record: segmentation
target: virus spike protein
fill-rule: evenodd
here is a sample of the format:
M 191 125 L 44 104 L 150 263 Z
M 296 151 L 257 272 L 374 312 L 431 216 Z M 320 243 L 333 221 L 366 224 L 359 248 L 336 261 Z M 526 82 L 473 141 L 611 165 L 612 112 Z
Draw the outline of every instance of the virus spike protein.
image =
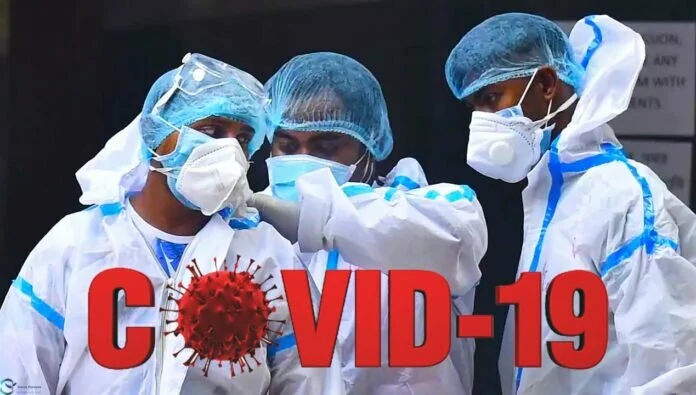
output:
M 219 361 L 219 367 L 224 360 L 230 362 L 230 376 L 235 377 L 234 364 L 239 365 L 241 373 L 245 371 L 245 365 L 251 373 L 251 366 L 244 357 L 248 355 L 260 366 L 254 351 L 263 344 L 275 344 L 267 338 L 269 332 L 279 334 L 283 332 L 270 329 L 268 324 L 273 323 L 285 324 L 283 321 L 268 318 L 276 309 L 270 306 L 271 302 L 283 299 L 282 295 L 272 299 L 266 299 L 266 293 L 277 288 L 276 284 L 264 291 L 261 286 L 274 277 L 270 275 L 260 283 L 255 282 L 254 275 L 262 268 L 258 265 L 253 273 L 248 273 L 255 261 L 251 258 L 246 271 L 237 271 L 241 257 L 238 255 L 232 271 L 228 271 L 226 259 L 219 268 L 216 258 L 214 262 L 216 271 L 203 275 L 195 259 L 187 267 L 192 276 L 188 287 L 179 282 L 178 288 L 168 287 L 182 296 L 177 299 L 170 294 L 168 300 L 175 301 L 179 309 L 173 310 L 162 307 L 160 311 L 178 313 L 176 320 L 166 320 L 167 324 L 176 322 L 178 327 L 164 334 L 182 335 L 185 342 L 184 348 L 174 353 L 175 358 L 186 348 L 191 348 L 193 352 L 183 365 L 194 366 L 198 359 L 204 360 L 203 372 L 207 377 L 211 361 Z

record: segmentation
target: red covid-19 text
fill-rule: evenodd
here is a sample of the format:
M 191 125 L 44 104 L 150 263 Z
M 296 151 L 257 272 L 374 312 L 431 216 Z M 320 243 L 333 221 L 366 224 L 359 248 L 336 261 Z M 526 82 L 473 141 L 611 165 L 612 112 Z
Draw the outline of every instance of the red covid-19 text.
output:
M 573 369 L 588 369 L 598 364 L 605 355 L 608 338 L 608 299 L 605 287 L 600 277 L 588 271 L 569 271 L 556 276 L 543 292 L 541 273 L 523 273 L 515 284 L 499 286 L 496 293 L 497 304 L 514 306 L 515 365 L 521 367 L 539 367 L 542 363 L 542 347 L 546 347 L 553 362 L 562 367 Z M 382 288 L 381 283 L 382 272 L 374 270 L 332 270 L 326 272 L 317 314 L 314 308 L 308 272 L 304 270 L 282 270 L 282 279 L 300 361 L 302 367 L 329 367 L 332 360 L 351 276 L 355 276 L 355 333 L 356 367 L 381 367 L 382 318 L 387 312 L 381 311 Z M 493 315 L 463 315 L 456 317 L 456 328 L 452 328 L 452 297 L 447 281 L 437 273 L 420 270 L 391 270 L 388 275 L 388 364 L 392 367 L 428 367 L 442 362 L 449 354 L 453 329 L 457 338 L 492 338 L 494 334 Z M 153 285 L 145 275 L 132 269 L 116 268 L 99 273 L 90 285 L 88 308 L 88 345 L 94 360 L 102 366 L 113 369 L 126 369 L 141 365 L 151 357 L 155 346 L 155 327 L 126 327 L 124 347 L 118 347 L 117 331 L 118 323 L 117 296 L 123 290 L 126 308 L 153 308 L 153 314 L 157 314 Z M 423 295 L 424 306 L 423 322 L 416 322 L 416 293 Z M 253 350 L 247 349 L 226 359 L 240 364 L 240 355 L 248 353 L 253 356 Z M 421 325 L 425 336 L 421 344 L 416 344 L 416 325 Z M 222 307 L 210 310 L 222 314 L 237 314 L 235 308 Z M 563 336 L 565 340 L 543 341 L 552 333 Z M 224 303 L 231 303 L 216 290 L 214 300 Z M 259 322 L 248 330 L 257 331 L 266 324 Z M 235 322 L 235 317 L 231 317 L 220 322 Z M 234 333 L 242 333 L 244 328 L 235 328 Z M 265 313 L 262 319 L 269 322 Z

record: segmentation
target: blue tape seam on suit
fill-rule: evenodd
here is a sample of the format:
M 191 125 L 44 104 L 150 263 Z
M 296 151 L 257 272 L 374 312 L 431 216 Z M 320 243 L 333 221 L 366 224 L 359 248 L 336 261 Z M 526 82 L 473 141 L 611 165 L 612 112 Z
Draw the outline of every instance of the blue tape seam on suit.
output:
M 32 308 L 39 314 L 48 320 L 52 324 L 62 331 L 64 328 L 65 321 L 64 317 L 53 308 L 36 295 L 34 294 L 33 287 L 31 284 L 21 277 L 17 277 L 17 279 L 13 280 L 12 285 L 14 287 L 20 292 L 29 298 Z
M 474 191 L 467 185 L 461 185 L 458 190 L 443 195 L 436 191 L 431 190 L 424 195 L 427 199 L 434 200 L 441 197 L 452 203 L 465 199 L 472 202 L 476 195 Z M 397 186 L 403 186 L 411 190 L 416 189 L 421 187 L 414 181 L 406 176 L 398 176 L 384 194 L 384 200 L 391 201 L 398 191 Z M 343 192 L 349 197 L 353 197 L 369 193 L 373 193 L 376 190 L 367 185 L 361 184 L 349 185 L 342 187 Z
M 570 163 L 560 163 L 556 146 L 558 140 L 555 140 L 551 150 L 549 168 L 552 178 L 552 183 L 545 214 L 529 272 L 537 271 L 546 231 L 555 213 L 563 184 L 563 173 L 572 172 L 584 172 L 594 167 L 613 162 L 620 162 L 624 164 L 641 187 L 644 213 L 644 231 L 626 244 L 609 255 L 604 263 L 600 265 L 602 277 L 610 271 L 629 258 L 640 248 L 645 247 L 647 253 L 652 254 L 657 246 L 665 246 L 678 251 L 678 243 L 658 234 L 654 227 L 655 218 L 653 197 L 646 179 L 640 175 L 635 167 L 629 163 L 622 151 L 618 148 L 610 144 L 602 144 L 603 153 L 584 159 Z M 516 380 L 518 388 L 521 381 L 523 368 L 518 368 Z

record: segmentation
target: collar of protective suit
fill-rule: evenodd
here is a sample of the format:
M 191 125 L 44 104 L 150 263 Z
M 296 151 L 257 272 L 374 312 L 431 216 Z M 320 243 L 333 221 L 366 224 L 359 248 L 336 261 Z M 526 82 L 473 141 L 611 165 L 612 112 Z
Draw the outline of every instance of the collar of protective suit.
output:
M 621 23 L 606 15 L 587 16 L 575 24 L 569 38 L 575 57 L 586 70 L 586 76 L 572 120 L 559 136 L 556 144 L 560 162 L 572 162 L 601 152 L 600 145 L 607 142 L 620 147 L 618 140 L 607 123 L 622 113 L 628 108 L 633 91 L 645 59 L 645 45 L 640 34 Z M 543 166 L 537 166 L 536 170 Z

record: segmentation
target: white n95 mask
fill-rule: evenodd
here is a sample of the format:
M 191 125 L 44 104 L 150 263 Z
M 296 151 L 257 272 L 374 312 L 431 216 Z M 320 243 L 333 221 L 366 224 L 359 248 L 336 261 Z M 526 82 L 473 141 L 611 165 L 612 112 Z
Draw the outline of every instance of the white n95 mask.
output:
M 510 183 L 515 183 L 523 180 L 540 159 L 542 154 L 549 148 L 551 133 L 556 124 L 548 125 L 549 121 L 572 105 L 577 98 L 575 94 L 556 110 L 551 112 L 551 101 L 546 116 L 540 120 L 534 121 L 524 116 L 521 105 L 534 78 L 536 71 L 528 84 L 518 104 L 512 107 L 493 113 L 474 111 L 472 115 L 469 140 L 467 150 L 467 164 L 480 173 L 488 177 L 501 180 Z
M 246 175 L 249 165 L 243 150 L 235 138 L 221 138 L 208 141 L 193 148 L 176 176 L 175 189 L 187 200 L 198 208 L 205 215 L 209 216 L 225 208 L 230 207 L 237 210 L 244 206 L 251 197 L 252 193 L 248 185 Z M 161 169 L 153 168 L 153 170 L 168 174 L 170 169 Z

